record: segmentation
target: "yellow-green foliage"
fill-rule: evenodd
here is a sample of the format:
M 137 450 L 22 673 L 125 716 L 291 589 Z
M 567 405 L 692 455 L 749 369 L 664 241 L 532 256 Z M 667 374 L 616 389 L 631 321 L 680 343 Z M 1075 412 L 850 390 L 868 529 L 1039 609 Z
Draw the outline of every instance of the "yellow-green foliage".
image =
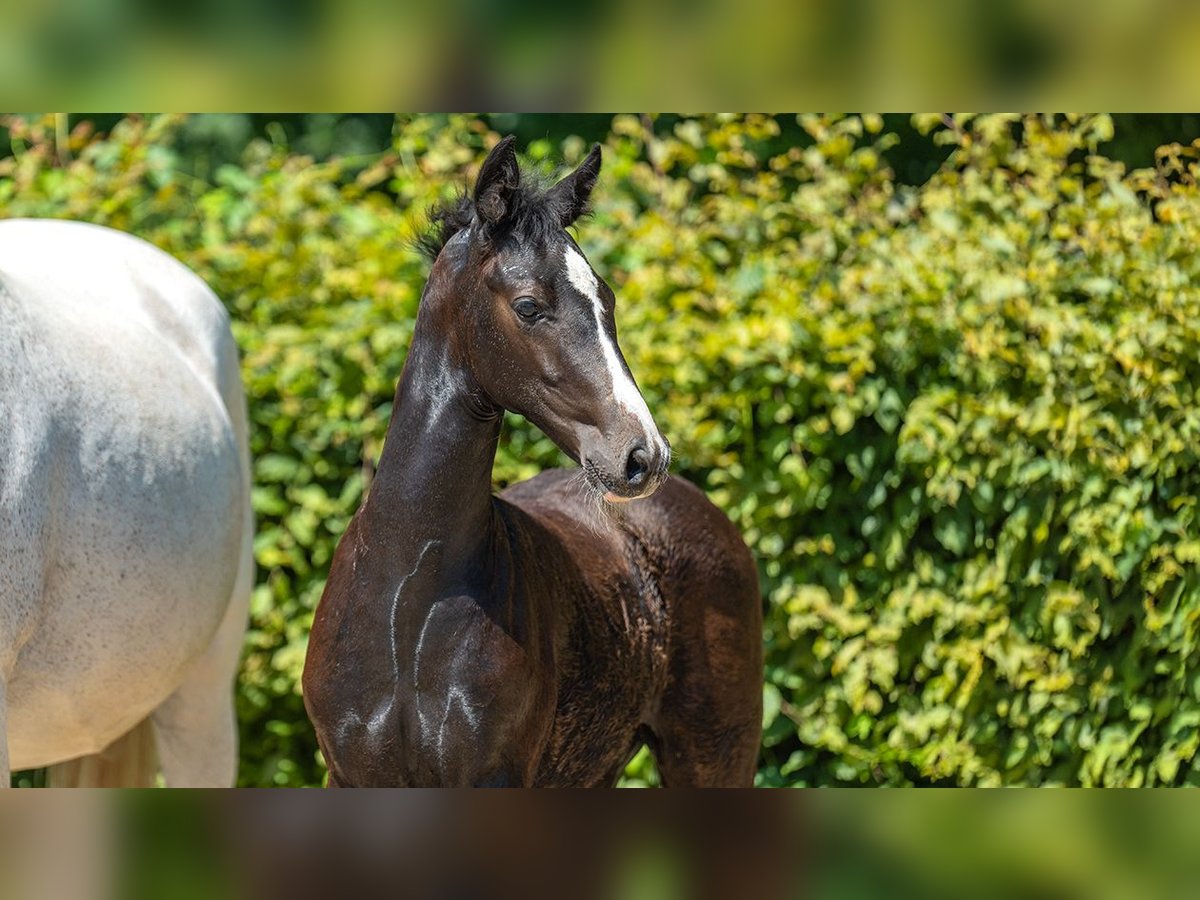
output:
M 1096 151 L 1112 130 L 1108 118 L 916 117 L 913 123 L 953 149 L 948 161 L 920 188 L 898 186 L 883 155 L 893 140 L 878 118 L 801 117 L 809 140 L 789 148 L 770 117 L 684 118 L 664 138 L 634 116 L 613 119 L 594 217 L 579 228 L 581 244 L 617 293 L 622 347 L 677 455 L 676 471 L 701 485 L 739 526 L 759 560 L 767 618 L 766 736 L 760 783 L 1173 784 L 1192 781 L 1200 730 L 1200 670 L 1196 669 L 1200 547 L 1200 293 L 1200 198 L 1191 148 L 1163 148 L 1157 169 L 1128 173 Z M 44 125 L 16 129 L 18 157 L 0 164 L 2 214 L 70 216 L 142 234 L 186 262 L 221 294 L 234 316 L 253 416 L 259 575 L 239 692 L 245 784 L 314 784 L 322 774 L 297 690 L 307 631 L 336 540 L 356 506 L 380 445 L 426 269 L 406 243 L 426 204 L 467 179 L 493 137 L 477 118 L 417 116 L 397 120 L 393 152 L 366 163 L 315 163 L 259 142 L 209 184 L 186 178 L 175 163 L 176 119 L 128 120 L 104 140 L 80 136 L 58 148 Z M 499 486 L 563 461 L 549 440 L 515 418 L 506 429 L 495 473 Z M 531 146 L 533 159 L 576 162 L 585 146 Z

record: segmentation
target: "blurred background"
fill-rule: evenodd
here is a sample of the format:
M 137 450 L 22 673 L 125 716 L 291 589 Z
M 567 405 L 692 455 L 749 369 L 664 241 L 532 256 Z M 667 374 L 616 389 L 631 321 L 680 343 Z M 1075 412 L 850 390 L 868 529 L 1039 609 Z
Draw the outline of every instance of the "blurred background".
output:
M 325 773 L 298 691 L 308 632 L 336 541 L 359 503 L 377 458 L 428 266 L 410 244 L 431 202 L 469 183 L 490 144 L 515 132 L 531 168 L 574 165 L 595 139 L 606 147 L 594 216 L 577 226 L 580 245 L 616 292 L 621 346 L 676 457 L 674 471 L 700 485 L 739 527 L 758 560 L 765 616 L 764 740 L 759 785 L 1180 785 L 1200 781 L 1200 671 L 1195 667 L 1200 616 L 1200 450 L 1200 191 L 1196 183 L 1198 116 L 458 115 L 16 115 L 1 119 L 0 216 L 60 216 L 107 224 L 146 237 L 196 270 L 228 305 L 241 349 L 253 431 L 258 576 L 238 688 L 242 786 L 321 785 Z M 494 473 L 497 489 L 567 461 L 534 427 L 508 417 Z M 644 751 L 630 764 L 625 784 L 656 784 L 653 762 Z M 40 784 L 40 772 L 23 772 L 14 783 Z

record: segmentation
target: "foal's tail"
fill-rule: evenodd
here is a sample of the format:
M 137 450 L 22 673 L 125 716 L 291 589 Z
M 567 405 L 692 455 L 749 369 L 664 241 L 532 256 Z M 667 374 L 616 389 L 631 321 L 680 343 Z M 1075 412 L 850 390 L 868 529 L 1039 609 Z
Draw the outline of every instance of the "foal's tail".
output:
M 151 720 L 147 718 L 99 753 L 73 759 L 48 767 L 46 783 L 48 787 L 151 787 L 155 785 L 158 772 L 158 759 Z

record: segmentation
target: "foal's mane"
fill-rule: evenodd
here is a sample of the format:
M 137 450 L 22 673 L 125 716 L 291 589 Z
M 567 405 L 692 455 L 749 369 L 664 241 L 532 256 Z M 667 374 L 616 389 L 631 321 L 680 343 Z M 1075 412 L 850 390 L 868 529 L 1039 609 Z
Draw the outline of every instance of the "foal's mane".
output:
M 475 201 L 468 190 L 461 189 L 453 196 L 432 205 L 426 213 L 426 222 L 413 241 L 419 250 L 431 264 L 454 235 L 475 224 L 484 239 L 497 246 L 510 238 L 541 244 L 547 243 L 552 236 L 563 229 L 564 219 L 568 218 L 568 198 L 554 194 L 552 180 L 540 174 L 522 168 L 519 183 L 510 196 L 507 215 L 500 223 L 487 223 L 477 214 Z

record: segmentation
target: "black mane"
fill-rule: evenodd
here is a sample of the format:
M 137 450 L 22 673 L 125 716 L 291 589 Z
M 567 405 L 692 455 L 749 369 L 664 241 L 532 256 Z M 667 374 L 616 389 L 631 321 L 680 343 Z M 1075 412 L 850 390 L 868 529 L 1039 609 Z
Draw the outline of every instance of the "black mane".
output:
M 508 216 L 499 224 L 489 224 L 476 214 L 475 202 L 468 192 L 463 191 L 430 207 L 426 215 L 426 225 L 415 238 L 415 245 L 430 262 L 434 261 L 448 242 L 463 229 L 476 225 L 484 239 L 497 245 L 509 238 L 541 244 L 563 229 L 563 222 L 567 215 L 563 199 L 550 193 L 551 182 L 538 174 L 522 169 L 518 186 L 512 198 Z

